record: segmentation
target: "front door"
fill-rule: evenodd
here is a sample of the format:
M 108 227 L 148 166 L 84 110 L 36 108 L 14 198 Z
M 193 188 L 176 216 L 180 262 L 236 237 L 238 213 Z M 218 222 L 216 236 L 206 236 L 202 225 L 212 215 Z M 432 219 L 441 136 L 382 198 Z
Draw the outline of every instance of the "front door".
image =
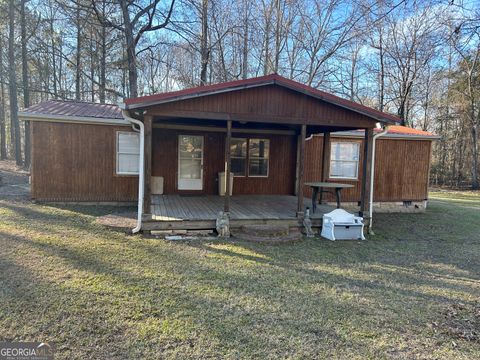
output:
M 179 135 L 178 140 L 178 190 L 203 190 L 203 154 L 204 138 L 203 136 L 183 135 Z

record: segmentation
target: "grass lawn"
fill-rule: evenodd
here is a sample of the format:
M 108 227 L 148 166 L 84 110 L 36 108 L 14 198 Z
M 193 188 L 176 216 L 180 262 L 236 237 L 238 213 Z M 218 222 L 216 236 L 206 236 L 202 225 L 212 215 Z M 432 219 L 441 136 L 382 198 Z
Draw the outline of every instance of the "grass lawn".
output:
M 110 209 L 78 207 L 63 208 L 0 200 L 0 340 L 46 341 L 55 344 L 58 359 L 185 358 L 432 358 L 469 359 L 480 358 L 480 194 L 436 192 L 426 214 L 382 214 L 375 217 L 376 235 L 363 242 L 332 242 L 316 239 L 288 245 L 272 246 L 239 242 L 209 241 L 172 242 L 127 235 L 109 230 L 95 223 L 95 216 Z

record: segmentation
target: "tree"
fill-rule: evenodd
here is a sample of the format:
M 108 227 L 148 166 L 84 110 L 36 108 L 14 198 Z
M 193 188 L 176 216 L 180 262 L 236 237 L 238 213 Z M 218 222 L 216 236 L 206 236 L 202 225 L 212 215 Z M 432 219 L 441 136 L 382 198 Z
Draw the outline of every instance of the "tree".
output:
M 27 44 L 29 39 L 27 36 L 26 13 L 26 4 L 27 0 L 21 0 L 20 5 L 20 13 L 21 35 L 21 47 L 22 69 L 22 76 L 23 98 L 23 107 L 26 108 L 30 106 L 30 100 L 29 77 L 28 67 Z M 24 132 L 25 133 L 24 144 L 24 154 L 25 160 L 24 164 L 26 168 L 30 167 L 31 150 L 30 127 L 30 122 L 26 120 Z
M 92 0 L 91 5 L 100 22 L 104 25 L 121 31 L 124 36 L 126 46 L 129 86 L 129 96 L 134 97 L 138 97 L 138 80 L 137 57 L 137 47 L 144 34 L 165 28 L 168 24 L 171 18 L 174 7 L 175 0 L 171 0 L 167 13 L 164 17 L 159 10 L 160 0 L 152 0 L 149 5 L 143 7 L 140 1 L 117 0 L 123 20 L 121 24 L 109 18 L 97 8 L 96 1 Z M 158 22 L 159 13 L 162 18 L 162 22 Z
M 9 29 L 8 52 L 9 74 L 9 100 L 10 104 L 11 132 L 14 146 L 13 151 L 15 155 L 15 159 L 18 166 L 22 165 L 22 158 L 20 136 L 21 136 L 20 131 L 18 115 L 17 83 L 16 74 L 15 49 L 15 0 L 9 0 L 9 8 L 8 12 L 9 16 Z

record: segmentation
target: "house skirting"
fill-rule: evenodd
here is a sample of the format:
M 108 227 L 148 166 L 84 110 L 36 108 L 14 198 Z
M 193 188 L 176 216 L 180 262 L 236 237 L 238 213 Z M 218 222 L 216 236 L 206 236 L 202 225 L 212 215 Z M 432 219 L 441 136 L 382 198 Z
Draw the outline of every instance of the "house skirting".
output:
M 421 213 L 426 211 L 428 200 L 422 201 L 407 201 L 385 202 L 373 202 L 373 213 Z M 358 212 L 359 207 L 357 202 L 342 202 L 342 207 L 351 212 Z M 325 204 L 335 206 L 335 202 L 328 202 Z

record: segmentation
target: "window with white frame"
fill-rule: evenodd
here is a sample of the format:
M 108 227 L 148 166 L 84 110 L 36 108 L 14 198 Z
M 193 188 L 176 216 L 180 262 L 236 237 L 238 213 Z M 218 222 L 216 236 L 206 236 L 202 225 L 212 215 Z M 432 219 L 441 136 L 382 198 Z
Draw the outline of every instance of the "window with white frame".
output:
M 116 173 L 119 175 L 139 175 L 139 134 L 134 132 L 117 132 L 116 165 Z
M 339 179 L 358 179 L 359 152 L 360 148 L 360 144 L 357 142 L 332 142 L 331 145 L 330 168 L 330 178 Z

